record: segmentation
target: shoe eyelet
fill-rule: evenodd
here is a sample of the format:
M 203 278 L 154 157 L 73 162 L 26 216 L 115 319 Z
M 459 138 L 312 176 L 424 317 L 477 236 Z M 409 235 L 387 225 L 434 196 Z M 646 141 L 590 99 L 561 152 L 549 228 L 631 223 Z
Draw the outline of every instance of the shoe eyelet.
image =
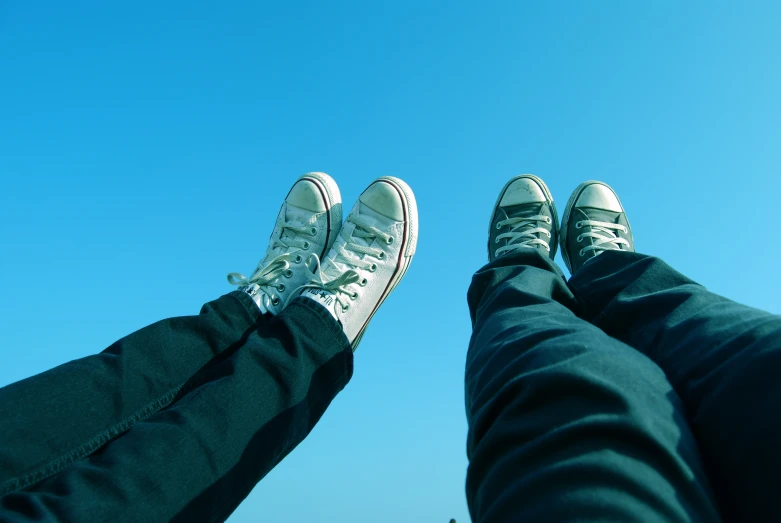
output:
M 272 305 L 276 306 L 280 304 L 280 300 L 278 297 L 274 297 L 271 301 Z
M 358 298 L 358 294 L 359 293 L 355 292 L 349 296 L 351 300 L 356 300 Z
M 579 256 L 582 257 L 584 256 L 584 251 L 582 250 L 579 251 Z
M 550 231 L 546 231 L 547 236 L 548 234 L 549 239 L 552 239 L 552 233 Z
M 341 308 L 343 313 L 347 311 L 349 308 L 349 304 L 346 304 Z
M 286 278 L 292 278 L 293 274 L 293 271 L 289 269 L 283 273 Z
M 500 239 L 498 237 L 495 239 L 495 243 L 498 244 L 500 243 Z
M 312 227 L 310 232 L 312 236 L 316 236 L 318 232 L 318 229 L 316 227 Z
M 309 249 L 310 245 L 311 244 L 307 241 L 305 241 L 303 245 L 304 250 L 305 249 Z
M 546 223 L 551 224 L 552 222 L 552 221 L 551 217 L 546 217 Z
M 576 240 L 579 244 L 583 239 L 583 235 L 579 235 L 576 239 Z
M 388 236 L 390 237 L 386 240 L 386 244 L 388 245 L 390 245 L 394 242 L 394 238 L 392 236 Z
M 285 286 L 284 284 L 280 283 L 277 287 L 277 288 L 280 292 L 284 292 L 286 287 Z
M 377 256 L 379 260 L 385 259 L 385 254 L 382 250 Z
M 578 221 L 577 223 L 576 221 L 575 228 L 577 229 L 581 229 L 582 227 L 582 222 Z
M 377 266 L 376 264 L 372 264 L 369 269 L 370 272 L 375 272 L 377 270 Z
M 365 278 L 363 278 L 359 283 L 360 286 L 364 287 L 368 284 L 368 280 Z
M 301 263 L 303 259 L 300 255 L 297 255 L 295 259 L 295 263 Z
M 501 230 L 501 226 L 499 222 L 497 222 L 496 227 L 497 230 Z

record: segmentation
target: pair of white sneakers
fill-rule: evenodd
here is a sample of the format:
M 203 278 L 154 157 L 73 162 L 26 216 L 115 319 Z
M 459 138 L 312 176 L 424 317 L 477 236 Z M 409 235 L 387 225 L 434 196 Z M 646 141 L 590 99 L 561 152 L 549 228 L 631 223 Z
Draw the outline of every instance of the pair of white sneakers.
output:
M 355 351 L 369 322 L 383 302 L 404 277 L 415 251 L 418 233 L 418 214 L 414 194 L 406 183 L 394 177 L 382 177 L 372 182 L 362 194 L 342 225 L 342 205 L 340 191 L 335 181 L 325 173 L 311 172 L 300 177 L 292 187 L 282 205 L 265 254 L 250 277 L 237 273 L 229 273 L 228 281 L 250 296 L 263 313 L 277 314 L 293 299 L 299 296 L 313 300 L 326 308 L 342 326 Z

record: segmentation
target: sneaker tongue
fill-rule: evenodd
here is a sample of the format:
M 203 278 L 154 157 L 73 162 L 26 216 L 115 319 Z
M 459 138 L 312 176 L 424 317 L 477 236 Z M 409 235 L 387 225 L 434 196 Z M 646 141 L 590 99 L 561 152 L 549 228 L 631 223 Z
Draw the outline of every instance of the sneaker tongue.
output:
M 582 208 L 583 212 L 587 216 L 589 220 L 600 221 L 610 223 L 619 223 L 619 218 L 621 213 L 609 211 L 601 209 L 591 208 Z
M 525 218 L 540 215 L 542 211 L 543 204 L 533 203 L 535 204 L 522 204 L 504 207 L 502 207 L 509 219 L 510 218 Z

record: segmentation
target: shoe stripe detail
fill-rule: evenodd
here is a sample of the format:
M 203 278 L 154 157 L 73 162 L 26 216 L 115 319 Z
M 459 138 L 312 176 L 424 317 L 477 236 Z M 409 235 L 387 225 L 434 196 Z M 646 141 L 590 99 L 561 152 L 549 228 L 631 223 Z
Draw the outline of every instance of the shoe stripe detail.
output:
M 319 257 L 321 259 L 326 255 L 329 248 L 329 242 L 332 230 L 331 221 L 331 213 L 332 203 L 329 198 L 327 192 L 319 180 L 305 176 L 300 179 L 312 182 L 318 189 L 321 194 L 321 196 L 326 203 L 327 211 L 326 209 L 327 228 L 324 248 Z
M 369 323 L 381 305 L 393 290 L 405 273 L 410 263 L 403 264 L 405 254 L 411 231 L 411 224 L 409 220 L 408 202 L 404 193 L 397 185 L 388 180 L 382 179 L 375 183 L 386 183 L 395 189 L 399 195 L 403 203 L 404 220 L 406 227 L 403 243 L 400 247 L 399 252 L 399 257 L 397 261 L 397 267 L 376 305 L 359 332 L 355 341 L 360 341 Z M 355 342 L 352 349 L 355 350 Z
M 571 262 L 567 248 L 567 239 L 570 216 L 575 203 L 585 188 L 594 181 L 588 181 L 579 185 L 571 195 L 567 203 L 563 217 L 561 227 L 560 238 L 562 257 L 568 269 L 572 275 L 572 269 Z

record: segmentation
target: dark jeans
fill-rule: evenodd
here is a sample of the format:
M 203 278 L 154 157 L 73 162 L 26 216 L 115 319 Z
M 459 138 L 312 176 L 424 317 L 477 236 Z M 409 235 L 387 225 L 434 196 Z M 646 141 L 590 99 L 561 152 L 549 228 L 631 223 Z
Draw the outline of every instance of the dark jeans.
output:
M 590 261 L 567 283 L 556 266 L 536 250 L 527 249 L 515 255 L 501 258 L 477 272 L 467 295 L 474 327 L 466 365 L 466 402 L 469 425 L 467 499 L 475 523 L 520 521 L 781 521 L 781 415 L 781 318 L 716 296 L 657 259 L 639 254 L 609 251 Z
M 779 521 L 781 512 L 773 500 L 779 462 L 779 425 L 773 407 L 780 404 L 781 319 L 714 296 L 652 257 L 608 252 L 588 263 L 568 286 L 554 264 L 533 250 L 501 259 L 478 272 L 468 295 L 475 327 L 467 362 L 466 391 L 469 421 L 467 498 L 475 522 L 610 520 L 631 521 L 719 520 Z M 75 361 L 0 390 L 3 423 L 0 433 L 0 521 L 76 520 L 81 521 L 212 521 L 225 519 L 258 482 L 307 435 L 336 394 L 346 385 L 352 374 L 352 349 L 337 323 L 316 304 L 297 299 L 277 317 L 261 317 L 246 295 L 234 292 L 206 305 L 199 316 L 164 320 L 130 335 L 98 355 Z
M 346 336 L 327 311 L 313 302 L 295 299 L 278 317 L 262 316 L 247 295 L 236 291 L 205 305 L 198 316 L 166 319 L 133 333 L 97 355 L 73 361 L 0 390 L 0 522 L 13 521 L 221 521 L 229 516 L 257 482 L 305 438 L 337 393 L 346 385 L 352 374 L 353 353 Z

